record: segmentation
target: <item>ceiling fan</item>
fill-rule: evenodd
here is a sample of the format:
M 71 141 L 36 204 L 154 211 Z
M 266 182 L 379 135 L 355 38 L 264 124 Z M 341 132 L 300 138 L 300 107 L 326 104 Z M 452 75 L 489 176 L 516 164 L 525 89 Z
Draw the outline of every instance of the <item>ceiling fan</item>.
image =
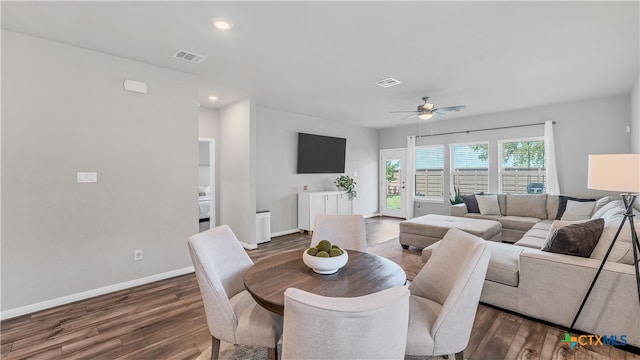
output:
M 434 115 L 445 116 L 449 112 L 454 112 L 461 111 L 467 107 L 464 105 L 451 106 L 447 107 L 435 108 L 433 104 L 428 102 L 429 97 L 427 96 L 421 98 L 425 103 L 417 106 L 417 110 L 411 111 L 393 111 L 390 113 L 415 113 L 400 119 L 405 120 L 416 116 L 423 120 L 428 120 Z

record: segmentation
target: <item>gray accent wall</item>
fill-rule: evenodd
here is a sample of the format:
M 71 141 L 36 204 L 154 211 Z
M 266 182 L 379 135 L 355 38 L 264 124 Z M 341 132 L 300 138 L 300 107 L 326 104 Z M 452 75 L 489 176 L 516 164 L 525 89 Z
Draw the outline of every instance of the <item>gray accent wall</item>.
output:
M 354 212 L 358 214 L 369 215 L 378 213 L 378 131 L 320 118 L 258 106 L 257 111 L 257 210 L 271 210 L 271 233 L 278 233 L 297 229 L 297 194 L 306 185 L 310 191 L 337 190 L 332 181 L 341 174 L 297 174 L 297 132 L 346 138 L 346 154 L 345 173 L 353 177 L 355 172 L 356 189 L 359 193 L 354 203 Z
M 589 154 L 614 153 L 628 153 L 631 149 L 631 134 L 625 131 L 632 113 L 629 94 L 618 96 L 545 106 L 537 108 L 517 110 L 474 117 L 453 119 L 446 118 L 434 121 L 433 124 L 413 125 L 380 131 L 380 149 L 406 148 L 407 136 L 420 134 L 424 135 L 535 123 L 551 120 L 557 122 L 554 126 L 560 187 L 563 193 L 580 196 L 595 196 L 611 193 L 599 192 L 587 189 L 587 162 Z M 447 152 L 450 144 L 489 140 L 490 148 L 490 162 L 497 164 L 497 140 L 543 136 L 543 125 L 537 126 L 427 137 L 420 138 L 419 145 L 436 144 L 444 144 Z M 414 216 L 429 213 L 449 214 L 449 202 L 444 203 L 418 202 L 414 203 Z M 497 179 L 497 167 L 490 167 L 490 191 L 496 192 L 498 188 Z M 445 186 L 445 197 L 450 191 L 448 182 Z M 448 173 L 448 163 L 444 172 Z
M 2 30 L 2 205 L 1 254 L 2 310 L 13 309 L 190 267 L 191 263 L 186 244 L 187 237 L 197 232 L 198 138 L 197 83 L 191 75 Z M 148 83 L 148 94 L 124 92 L 123 82 L 126 78 Z M 76 184 L 78 171 L 97 172 L 98 183 Z M 133 261 L 135 249 L 143 249 L 143 261 Z

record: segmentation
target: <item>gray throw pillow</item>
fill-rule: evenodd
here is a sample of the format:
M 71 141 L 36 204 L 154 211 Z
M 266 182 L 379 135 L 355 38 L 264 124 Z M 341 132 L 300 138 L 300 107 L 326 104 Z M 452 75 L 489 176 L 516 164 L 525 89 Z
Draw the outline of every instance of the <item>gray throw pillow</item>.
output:
M 561 220 L 564 213 L 566 209 L 567 203 L 568 199 L 569 200 L 580 202 L 588 202 L 593 201 L 594 203 L 597 199 L 584 199 L 576 198 L 568 196 L 560 195 L 559 198 L 559 202 L 558 211 L 555 219 L 557 220 Z
M 476 194 L 472 194 L 470 195 L 461 195 L 461 197 L 463 201 L 467 208 L 468 213 L 480 213 L 480 211 L 477 200 L 475 196 Z M 482 192 L 477 194 L 483 195 L 484 193 Z
M 556 230 L 542 249 L 542 251 L 584 257 L 589 257 L 599 240 L 604 228 L 604 221 L 602 218 L 579 223 L 573 224 L 562 227 Z

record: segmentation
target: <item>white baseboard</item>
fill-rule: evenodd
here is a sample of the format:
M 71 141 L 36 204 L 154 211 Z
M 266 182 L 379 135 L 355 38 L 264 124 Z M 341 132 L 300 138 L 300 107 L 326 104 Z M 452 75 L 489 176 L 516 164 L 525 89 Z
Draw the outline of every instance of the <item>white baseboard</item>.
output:
M 252 244 L 254 245 L 249 244 L 239 241 L 239 242 L 243 247 L 244 248 L 250 250 L 257 249 L 257 244 Z
M 0 312 L 0 320 L 4 320 L 27 314 L 86 299 L 133 287 L 150 283 L 194 272 L 193 266 L 149 276 L 142 278 L 82 292 L 21 307 L 10 309 Z
M 362 216 L 366 219 L 367 218 L 377 217 L 382 215 L 379 213 L 373 213 L 375 214 L 364 215 Z
M 300 232 L 300 229 L 296 228 L 297 229 L 293 229 L 281 231 L 269 234 L 271 238 L 286 235 Z

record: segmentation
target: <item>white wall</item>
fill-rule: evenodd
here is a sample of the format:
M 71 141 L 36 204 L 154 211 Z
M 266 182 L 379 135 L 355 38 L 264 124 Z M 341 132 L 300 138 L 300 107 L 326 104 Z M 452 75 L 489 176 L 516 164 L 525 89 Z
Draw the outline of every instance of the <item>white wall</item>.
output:
M 217 147 L 219 152 L 218 193 L 219 223 L 229 225 L 240 242 L 247 248 L 253 248 L 257 247 L 255 230 L 256 198 L 256 182 L 255 157 L 256 137 L 254 104 L 252 99 L 246 99 L 219 109 L 219 117 Z
M 200 141 L 199 144 L 199 186 L 203 187 L 211 185 L 210 176 L 210 163 L 211 165 L 210 157 L 209 144 L 208 142 Z
M 216 139 L 218 136 L 218 129 L 219 113 L 218 109 L 201 106 L 198 109 L 198 131 L 199 137 L 203 138 L 207 138 Z
M 557 121 L 554 126 L 560 187 L 562 193 L 580 196 L 594 196 L 604 194 L 586 188 L 588 154 L 611 153 L 625 153 L 631 150 L 631 136 L 626 131 L 630 116 L 629 94 L 613 97 L 593 99 L 584 101 L 545 106 L 539 108 L 525 109 L 466 118 L 439 120 L 433 123 L 433 134 L 441 133 L 543 122 L 547 120 Z M 543 132 L 543 126 L 528 127 L 422 138 L 420 144 L 445 144 L 448 149 L 448 144 L 487 140 L 490 140 L 490 161 L 497 162 L 497 140 L 522 137 L 541 136 Z M 380 136 L 380 149 L 406 147 L 406 136 L 418 134 L 418 124 L 406 127 L 382 130 Z M 449 214 L 449 202 L 440 204 L 426 203 L 415 204 L 415 216 L 427 213 Z M 497 192 L 497 166 L 490 169 L 490 191 Z M 422 126 L 422 134 L 429 134 L 431 130 L 429 126 Z M 448 183 L 444 193 L 449 194 Z
M 297 174 L 297 132 L 347 138 L 345 172 L 350 177 L 357 173 L 355 180 L 358 196 L 354 201 L 354 211 L 359 214 L 368 215 L 378 213 L 378 160 L 377 131 L 325 119 L 258 106 L 257 111 L 257 171 L 258 175 L 257 202 L 257 210 L 271 210 L 271 230 L 273 234 L 297 229 L 297 194 L 306 184 L 311 191 L 324 190 L 337 190 L 333 183 L 338 174 Z
M 42 304 L 53 305 L 60 299 L 71 300 L 125 283 L 188 270 L 191 264 L 186 245 L 186 237 L 198 231 L 197 189 L 198 174 L 197 83 L 191 75 L 2 30 L 2 232 L 2 311 L 35 310 Z M 146 95 L 127 92 L 122 89 L 124 78 L 147 82 L 149 91 Z M 94 171 L 98 173 L 98 182 L 93 184 L 76 184 L 77 171 Z M 144 260 L 133 261 L 135 249 L 143 249 Z
M 631 128 L 631 153 L 640 153 L 640 74 L 633 88 L 630 96 L 631 108 L 631 118 L 630 122 Z

